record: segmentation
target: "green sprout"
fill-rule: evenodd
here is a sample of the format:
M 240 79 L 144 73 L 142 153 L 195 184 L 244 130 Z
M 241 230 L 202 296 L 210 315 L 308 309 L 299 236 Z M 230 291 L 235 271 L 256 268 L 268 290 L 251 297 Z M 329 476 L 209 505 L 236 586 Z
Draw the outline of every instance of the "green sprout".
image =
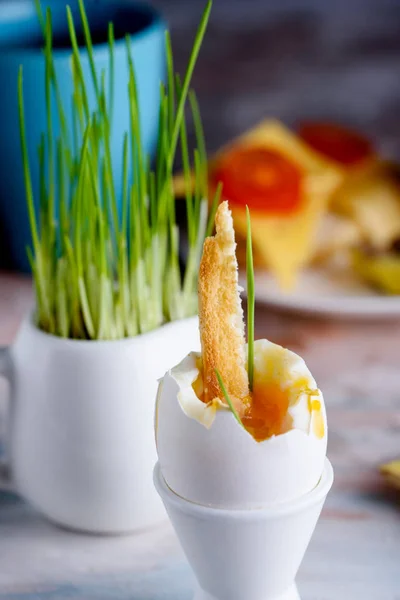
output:
M 229 407 L 235 418 L 242 427 L 244 427 L 244 426 L 232 402 L 224 384 L 221 376 L 218 370 L 216 368 L 215 371 L 218 381 L 220 387 L 224 397 Z
M 246 266 L 247 288 L 247 315 L 248 347 L 248 374 L 250 391 L 253 391 L 254 367 L 254 332 L 255 310 L 255 292 L 254 273 L 252 245 L 251 221 L 248 206 L 246 206 L 247 229 L 246 252 Z
M 219 200 L 220 188 L 216 193 L 209 217 L 207 159 L 202 125 L 196 98 L 189 86 L 210 15 L 211 1 L 207 3 L 196 34 L 186 73 L 182 80 L 175 74 L 170 37 L 166 33 L 167 86 L 161 84 L 157 149 L 154 169 L 142 148 L 137 87 L 129 35 L 125 39 L 129 71 L 128 93 L 130 109 L 130 123 L 121 145 L 122 166 L 122 198 L 117 198 L 111 142 L 114 83 L 114 30 L 111 23 L 108 28 L 108 87 L 104 70 L 98 74 L 95 64 L 90 28 L 83 0 L 79 0 L 80 15 L 96 101 L 93 109 L 88 102 L 88 84 L 84 78 L 74 19 L 68 5 L 66 11 L 71 47 L 71 66 L 73 82 L 72 111 L 72 129 L 66 125 L 66 110 L 59 89 L 54 62 L 51 10 L 43 12 L 39 0 L 35 0 L 44 40 L 45 79 L 47 130 L 42 136 L 39 152 L 40 192 L 39 211 L 35 209 L 27 147 L 23 89 L 23 67 L 19 70 L 18 91 L 20 133 L 27 204 L 32 240 L 28 253 L 35 285 L 37 325 L 43 330 L 54 335 L 78 339 L 97 339 L 110 340 L 137 335 L 156 328 L 166 322 L 194 315 L 197 310 L 197 275 L 204 236 L 212 227 L 216 204 Z M 179 259 L 180 245 L 173 190 L 173 167 L 178 150 L 181 156 L 185 179 L 189 182 L 194 168 L 196 186 L 193 191 L 187 186 L 186 197 L 188 246 L 186 266 L 182 274 Z M 187 103 L 192 115 L 196 138 L 196 147 L 193 154 L 189 152 L 185 111 Z M 59 138 L 54 139 L 51 100 L 53 94 L 56 100 L 56 110 L 60 128 Z

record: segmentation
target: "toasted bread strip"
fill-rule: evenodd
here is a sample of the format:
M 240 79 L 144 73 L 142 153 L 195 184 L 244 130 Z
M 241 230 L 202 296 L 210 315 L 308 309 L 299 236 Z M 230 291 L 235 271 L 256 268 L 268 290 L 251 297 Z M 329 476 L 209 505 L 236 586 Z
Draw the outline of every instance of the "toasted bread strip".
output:
M 222 202 L 216 213 L 216 236 L 205 239 L 200 267 L 198 286 L 200 330 L 203 364 L 204 399 L 207 403 L 216 397 L 223 398 L 214 369 L 219 371 L 229 395 L 233 398 L 244 399 L 249 393 L 246 365 L 243 314 L 238 285 L 238 267 L 235 252 L 236 247 L 232 217 L 227 202 Z

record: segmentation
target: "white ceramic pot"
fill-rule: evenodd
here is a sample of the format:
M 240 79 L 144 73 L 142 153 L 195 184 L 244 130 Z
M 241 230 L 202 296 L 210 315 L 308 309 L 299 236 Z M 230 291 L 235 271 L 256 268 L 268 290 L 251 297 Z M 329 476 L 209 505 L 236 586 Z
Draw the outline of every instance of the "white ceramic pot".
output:
M 169 323 L 156 330 L 133 338 L 116 341 L 83 341 L 64 339 L 44 333 L 35 326 L 31 317 L 26 317 L 12 347 L 0 349 L 0 372 L 10 380 L 10 402 L 7 453 L 11 468 L 12 483 L 20 494 L 51 520 L 70 528 L 99 533 L 122 533 L 149 526 L 163 519 L 166 513 L 152 483 L 153 467 L 157 459 L 154 436 L 154 408 L 158 379 L 173 365 L 177 364 L 189 351 L 200 348 L 197 317 Z
M 294 581 L 298 570 L 320 514 L 325 498 L 333 482 L 333 472 L 330 462 L 326 459 L 323 474 L 317 486 L 310 492 L 296 499 L 270 507 L 246 510 L 214 508 L 192 503 L 176 495 L 165 483 L 158 463 L 154 472 L 154 483 L 162 499 L 187 558 L 196 576 L 199 586 L 194 600 L 300 600 Z

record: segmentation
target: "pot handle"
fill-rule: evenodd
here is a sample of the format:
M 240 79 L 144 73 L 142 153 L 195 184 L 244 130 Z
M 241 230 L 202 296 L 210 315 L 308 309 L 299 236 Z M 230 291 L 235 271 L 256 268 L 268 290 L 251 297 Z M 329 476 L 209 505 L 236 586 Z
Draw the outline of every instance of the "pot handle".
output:
M 0 348 L 0 375 L 7 379 L 10 385 L 12 385 L 12 363 L 10 351 L 10 347 L 6 346 Z M 10 467 L 7 458 L 0 456 L 0 490 L 5 490 L 9 491 L 13 489 L 11 481 Z M 0 438 L 0 442 L 2 441 Z

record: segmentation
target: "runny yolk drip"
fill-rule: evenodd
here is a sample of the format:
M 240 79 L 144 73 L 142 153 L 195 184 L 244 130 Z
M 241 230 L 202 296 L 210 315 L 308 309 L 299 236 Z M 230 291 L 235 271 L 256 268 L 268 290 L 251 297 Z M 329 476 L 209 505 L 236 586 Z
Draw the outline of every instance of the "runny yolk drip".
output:
M 310 402 L 311 407 L 312 419 L 312 425 L 314 434 L 317 438 L 321 439 L 324 437 L 325 429 L 324 421 L 322 411 L 321 402 L 318 400 L 314 400 Z
M 272 436 L 288 431 L 292 425 L 292 418 L 288 414 L 289 400 L 288 393 L 282 389 L 278 384 L 271 382 L 262 382 L 254 385 L 252 395 L 242 400 L 243 413 L 240 415 L 242 423 L 246 430 L 253 436 L 256 441 L 262 441 Z M 198 398 L 204 402 L 204 392 L 201 360 L 198 360 L 196 365 L 199 370 L 199 374 L 192 384 L 192 387 Z
M 202 366 L 202 362 L 200 358 L 196 358 L 196 366 L 199 372 L 197 377 L 193 383 L 192 382 L 192 387 L 196 395 L 200 400 L 204 402 L 204 390 L 203 379 Z
M 254 387 L 248 407 L 242 418 L 242 422 L 245 428 L 249 431 L 256 441 L 262 441 L 274 435 L 280 434 L 290 429 L 292 425 L 292 418 L 288 415 L 289 401 L 289 397 L 287 392 L 281 389 L 278 384 L 271 382 L 266 383 L 262 382 Z

